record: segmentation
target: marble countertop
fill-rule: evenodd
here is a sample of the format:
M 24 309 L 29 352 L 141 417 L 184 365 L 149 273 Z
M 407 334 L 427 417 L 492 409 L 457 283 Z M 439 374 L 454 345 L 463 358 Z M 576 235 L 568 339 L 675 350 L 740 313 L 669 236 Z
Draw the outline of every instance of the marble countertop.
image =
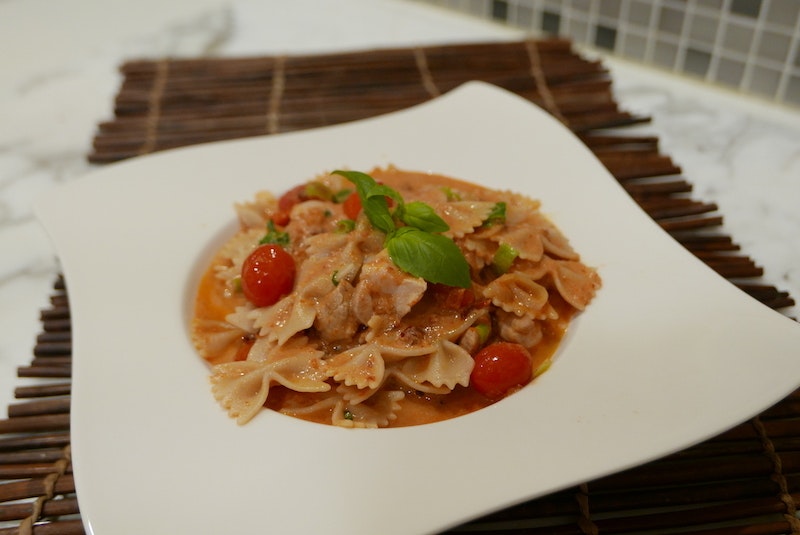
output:
M 283 53 L 311 53 L 390 46 L 517 39 L 523 36 L 518 31 L 426 5 L 398 0 L 230 0 L 118 1 L 97 0 L 3 0 L 0 7 L 0 115 L 0 399 L 3 412 L 13 400 L 13 388 L 26 383 L 16 377 L 16 367 L 30 363 L 36 335 L 40 332 L 39 310 L 46 307 L 59 266 L 50 241 L 32 215 L 32 203 L 37 196 L 60 183 L 76 179 L 92 168 L 86 160 L 97 122 L 112 118 L 112 98 L 122 80 L 116 68 L 125 60 L 135 58 L 256 55 Z M 800 133 L 800 113 L 604 56 L 614 78 L 616 95 L 625 109 L 654 118 L 640 130 L 660 137 L 663 151 L 682 167 L 698 199 L 716 202 L 725 219 L 724 231 L 742 246 L 742 253 L 754 258 L 765 270 L 764 281 L 800 299 Z M 797 319 L 800 306 L 781 311 Z

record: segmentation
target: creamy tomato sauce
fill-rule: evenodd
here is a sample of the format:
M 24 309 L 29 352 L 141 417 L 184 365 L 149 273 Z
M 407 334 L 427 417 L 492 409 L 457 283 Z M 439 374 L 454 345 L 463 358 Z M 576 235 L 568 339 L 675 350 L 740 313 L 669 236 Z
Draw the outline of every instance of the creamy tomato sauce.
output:
M 314 422 L 352 427 L 395 427 L 432 423 L 476 411 L 499 400 L 478 388 L 476 359 L 497 342 L 521 345 L 529 358 L 529 376 L 523 383 L 509 387 L 502 397 L 522 388 L 533 377 L 546 370 L 573 316 L 588 304 L 601 282 L 594 269 L 585 266 L 559 230 L 538 212 L 538 202 L 517 194 L 489 189 L 444 176 L 387 168 L 370 171 L 373 180 L 398 192 L 403 203 L 424 202 L 447 223 L 446 237 L 455 243 L 469 266 L 470 285 L 458 288 L 424 280 L 398 268 L 383 248 L 386 234 L 373 228 L 363 210 L 355 215 L 345 201 L 353 184 L 336 175 L 322 175 L 294 193 L 293 203 L 262 193 L 254 201 L 236 206 L 242 229 L 213 257 L 200 282 L 195 301 L 192 337 L 199 352 L 212 369 L 212 392 L 231 417 L 244 424 L 264 407 Z M 283 240 L 281 247 L 293 257 L 297 272 L 293 288 L 276 303 L 257 307 L 245 294 L 242 267 L 267 233 Z M 511 251 L 511 261 L 504 260 L 502 271 L 498 267 L 500 251 Z

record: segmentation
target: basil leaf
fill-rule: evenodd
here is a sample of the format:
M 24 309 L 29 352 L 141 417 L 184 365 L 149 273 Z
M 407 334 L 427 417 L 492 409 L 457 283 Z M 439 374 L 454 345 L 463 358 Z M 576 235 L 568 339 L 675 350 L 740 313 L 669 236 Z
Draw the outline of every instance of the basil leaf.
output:
M 390 198 L 396 202 L 400 206 L 404 205 L 404 200 L 401 195 L 397 191 L 390 187 L 385 185 L 376 183 L 376 185 L 368 190 L 367 195 L 369 197 L 374 197 L 381 196 Z
M 362 198 L 362 209 L 367 216 L 373 226 L 379 230 L 387 234 L 391 232 L 395 229 L 395 223 L 389 210 L 387 201 L 385 196 Z
M 402 221 L 408 225 L 427 232 L 443 232 L 449 230 L 449 226 L 441 217 L 437 215 L 432 207 L 424 202 L 415 201 L 405 204 L 404 211 L 401 216 Z
M 377 185 L 377 182 L 370 176 L 365 173 L 354 171 L 335 170 L 331 174 L 339 175 L 347 179 L 355 185 L 360 196 L 365 197 L 368 191 L 373 187 Z
M 344 188 L 334 193 L 331 200 L 335 203 L 343 203 L 352 192 L 352 190 L 348 188 Z
M 386 247 L 393 262 L 402 270 L 414 276 L 420 277 L 431 283 L 441 283 L 446 285 L 467 288 L 471 286 L 470 268 L 458 246 L 449 238 L 440 234 L 432 234 L 414 227 L 407 226 L 399 228 L 387 236 Z
M 362 209 L 374 227 L 387 234 L 393 231 L 396 226 L 388 207 L 385 190 L 389 190 L 394 195 L 400 198 L 399 194 L 395 191 L 388 187 L 379 185 L 371 176 L 361 172 L 336 170 L 331 174 L 337 174 L 346 178 L 354 184 L 362 204 Z

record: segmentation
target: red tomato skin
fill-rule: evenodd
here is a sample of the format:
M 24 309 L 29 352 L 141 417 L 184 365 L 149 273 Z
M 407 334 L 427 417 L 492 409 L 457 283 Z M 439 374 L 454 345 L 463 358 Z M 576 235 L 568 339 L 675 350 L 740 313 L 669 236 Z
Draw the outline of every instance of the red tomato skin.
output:
M 519 344 L 507 342 L 496 342 L 481 349 L 474 357 L 475 364 L 470 379 L 470 384 L 477 391 L 491 400 L 498 400 L 521 387 L 529 383 L 532 378 L 532 359 L 529 352 Z
M 293 207 L 306 199 L 305 194 L 306 186 L 305 184 L 301 184 L 285 192 L 278 200 L 278 209 L 277 213 L 273 215 L 272 219 L 275 224 L 281 226 L 285 226 L 290 221 L 290 213 Z
M 294 284 L 296 269 L 293 257 L 284 249 L 280 246 L 275 244 L 268 244 L 257 247 L 247 258 L 242 265 L 241 284 L 244 296 L 257 307 L 269 306 L 275 303 L 282 297 L 291 292 Z
M 361 200 L 357 192 L 353 192 L 343 201 L 343 210 L 346 216 L 354 221 L 362 210 L 362 205 Z M 394 207 L 394 200 L 389 197 L 385 197 L 389 208 Z
M 348 218 L 352 220 L 356 220 L 358 216 L 362 209 L 362 206 L 360 198 L 357 192 L 353 192 L 346 198 L 342 205 L 344 213 Z
M 306 184 L 301 184 L 285 192 L 278 200 L 278 207 L 280 211 L 289 213 L 293 207 L 304 200 L 304 193 L 306 188 Z

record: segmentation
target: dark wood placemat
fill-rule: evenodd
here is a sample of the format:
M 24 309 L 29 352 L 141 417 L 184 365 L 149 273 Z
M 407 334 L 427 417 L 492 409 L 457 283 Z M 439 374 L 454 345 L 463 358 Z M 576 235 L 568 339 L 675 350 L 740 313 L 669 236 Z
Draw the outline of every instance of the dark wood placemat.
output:
M 672 159 L 660 153 L 657 138 L 624 132 L 625 128 L 648 120 L 621 110 L 614 99 L 610 75 L 600 62 L 585 59 L 564 39 L 505 43 L 464 44 L 305 56 L 130 61 L 121 67 L 123 78 L 112 120 L 100 124 L 88 160 L 100 164 L 194 143 L 285 132 L 355 120 L 404 108 L 429 100 L 469 80 L 483 80 L 514 91 L 550 112 L 579 136 L 645 211 L 666 231 L 726 279 L 766 305 L 778 309 L 794 305 L 791 295 L 762 281 L 762 269 L 725 233 L 715 204 L 691 199 L 692 186 Z M 709 535 L 800 534 L 800 390 L 758 416 L 713 439 L 660 460 L 515 506 L 467 523 L 451 531 L 517 534 L 700 533 Z M 19 378 L 36 378 L 35 385 L 17 387 L 7 420 L 0 420 L 0 534 L 84 534 L 70 464 L 69 408 L 71 381 L 71 328 L 68 298 L 63 278 L 55 280 L 50 306 L 41 312 L 42 327 L 30 365 L 18 369 Z

